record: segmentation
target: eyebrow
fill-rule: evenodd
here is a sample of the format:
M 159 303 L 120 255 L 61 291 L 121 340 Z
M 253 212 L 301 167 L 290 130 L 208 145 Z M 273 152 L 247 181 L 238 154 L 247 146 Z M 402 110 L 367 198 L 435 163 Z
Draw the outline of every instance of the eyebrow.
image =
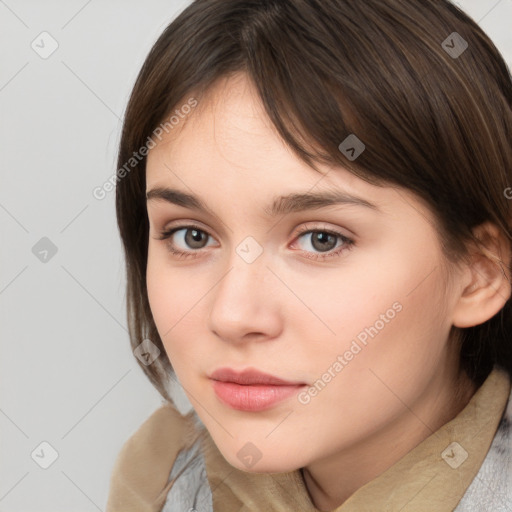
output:
M 293 193 L 275 198 L 270 207 L 266 207 L 262 210 L 267 216 L 272 217 L 292 213 L 318 209 L 334 205 L 353 205 L 362 206 L 376 211 L 380 211 L 377 206 L 359 197 L 340 191 L 329 191 L 318 193 Z M 161 200 L 187 208 L 192 209 L 208 214 L 211 211 L 201 199 L 191 194 L 186 193 L 176 189 L 158 187 L 148 191 L 146 195 L 147 201 L 154 200 Z

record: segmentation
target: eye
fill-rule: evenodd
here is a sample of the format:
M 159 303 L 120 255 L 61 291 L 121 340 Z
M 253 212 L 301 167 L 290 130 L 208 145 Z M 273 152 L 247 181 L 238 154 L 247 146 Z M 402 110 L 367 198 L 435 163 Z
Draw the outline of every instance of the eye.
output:
M 306 240 L 305 249 L 307 259 L 321 260 L 333 257 L 340 256 L 342 252 L 349 249 L 354 245 L 354 241 L 338 231 L 329 229 L 320 228 L 316 229 L 305 229 L 299 232 L 297 238 Z M 319 251 L 320 254 L 315 254 L 308 250 L 308 246 L 315 251 Z
M 158 239 L 168 241 L 167 246 L 170 252 L 179 258 L 195 257 L 194 252 L 198 252 L 206 246 L 204 242 L 207 241 L 210 236 L 207 232 L 194 225 L 175 227 L 165 231 L 163 231 Z M 181 247 L 176 248 L 177 241 Z

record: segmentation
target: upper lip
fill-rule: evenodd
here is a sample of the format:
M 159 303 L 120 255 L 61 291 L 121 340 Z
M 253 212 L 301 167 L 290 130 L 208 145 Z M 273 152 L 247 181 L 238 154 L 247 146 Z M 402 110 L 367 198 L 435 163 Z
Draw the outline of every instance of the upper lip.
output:
M 209 375 L 210 379 L 219 381 L 235 383 L 241 385 L 274 385 L 278 386 L 293 385 L 302 385 L 305 383 L 297 382 L 287 381 L 252 368 L 237 372 L 233 369 L 229 368 L 219 368 Z

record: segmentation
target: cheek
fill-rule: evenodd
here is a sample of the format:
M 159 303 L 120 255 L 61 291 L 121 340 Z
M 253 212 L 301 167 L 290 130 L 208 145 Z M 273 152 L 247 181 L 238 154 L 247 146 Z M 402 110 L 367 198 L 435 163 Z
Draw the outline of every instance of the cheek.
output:
M 413 292 L 415 279 L 406 279 L 401 272 L 401 281 L 396 280 L 393 289 L 380 288 L 378 294 L 374 288 L 360 289 L 340 305 L 336 336 L 331 343 L 319 343 L 315 348 L 309 347 L 300 357 L 308 365 L 311 385 L 307 394 L 302 394 L 295 409 L 296 417 L 306 429 L 317 429 L 318 417 L 322 418 L 322 428 L 326 441 L 319 441 L 327 453 L 332 449 L 332 442 L 348 443 L 361 436 L 368 436 L 403 413 L 405 403 L 413 407 L 443 363 L 447 337 L 450 325 L 443 316 L 443 308 L 440 304 L 443 296 L 443 283 L 438 274 L 430 280 L 426 280 Z M 329 319 L 334 322 L 336 315 Z
M 149 251 L 146 278 L 149 303 L 153 318 L 159 334 L 170 361 L 179 376 L 181 366 L 198 358 L 196 349 L 205 338 L 204 333 L 199 332 L 201 326 L 205 325 L 204 313 L 201 308 L 202 303 L 208 290 L 207 285 L 202 292 L 201 283 L 195 280 L 180 268 L 172 268 L 166 261 L 165 255 L 158 254 L 158 248 L 155 252 Z
M 166 346 L 166 340 L 179 323 L 179 319 L 183 314 L 182 309 L 179 305 L 184 303 L 181 299 L 183 292 L 188 290 L 184 287 L 179 272 L 171 273 L 166 265 L 163 257 L 159 253 L 159 249 L 152 251 L 150 243 L 150 248 L 148 252 L 148 261 L 146 275 L 147 290 L 150 307 L 154 321 L 162 341 Z
M 311 313 L 302 308 L 299 313 L 296 302 L 288 311 L 289 328 L 296 331 L 294 324 L 300 327 L 301 334 L 298 339 L 306 343 L 301 347 L 308 353 L 303 356 L 312 357 L 325 363 L 350 349 L 355 340 L 363 349 L 369 347 L 372 340 L 378 340 L 391 336 L 403 339 L 395 335 L 401 330 L 408 331 L 408 323 L 415 323 L 409 315 L 419 307 L 411 302 L 411 296 L 407 296 L 413 287 L 414 279 L 404 276 L 404 267 L 396 263 L 396 269 L 388 268 L 382 272 L 382 265 L 375 265 L 375 259 L 382 263 L 382 257 L 366 261 L 362 258 L 331 272 L 327 276 L 320 273 L 315 277 L 288 276 L 288 281 L 294 283 L 294 292 L 310 307 Z M 411 276 L 417 275 L 416 269 L 409 269 Z
M 303 358 L 311 358 L 320 365 L 315 368 L 317 372 L 323 367 L 328 368 L 339 356 L 346 353 L 349 366 L 360 370 L 371 367 L 390 369 L 389 373 L 409 374 L 414 372 L 409 365 L 421 369 L 424 362 L 435 361 L 443 352 L 450 326 L 445 289 L 446 283 L 439 264 L 439 254 L 432 249 L 428 254 L 423 248 L 428 247 L 425 242 L 412 249 L 410 245 L 403 244 L 402 250 L 389 251 L 389 247 L 379 253 L 352 260 L 347 259 L 347 265 L 338 273 L 334 271 L 329 279 L 311 280 L 300 290 L 305 303 L 313 305 L 312 310 L 323 323 L 302 320 L 302 339 L 317 340 L 309 347 L 304 346 Z
M 339 313 L 328 318 L 336 327 L 336 336 L 330 345 L 317 346 L 317 352 L 310 352 L 310 361 L 315 361 L 316 374 L 313 378 L 320 379 L 318 398 L 312 398 L 311 403 L 315 400 L 320 412 L 327 404 L 344 404 L 344 407 L 330 407 L 334 429 L 338 421 L 350 419 L 353 425 L 363 426 L 377 422 L 382 418 L 399 413 L 404 403 L 413 403 L 422 392 L 442 364 L 446 353 L 446 342 L 451 325 L 445 298 L 445 280 L 438 269 L 425 279 L 431 269 L 419 262 L 418 267 L 397 265 L 397 271 L 372 276 L 367 273 L 362 277 L 359 287 L 353 285 L 351 296 L 338 301 L 336 308 Z M 331 311 L 326 307 L 325 312 Z

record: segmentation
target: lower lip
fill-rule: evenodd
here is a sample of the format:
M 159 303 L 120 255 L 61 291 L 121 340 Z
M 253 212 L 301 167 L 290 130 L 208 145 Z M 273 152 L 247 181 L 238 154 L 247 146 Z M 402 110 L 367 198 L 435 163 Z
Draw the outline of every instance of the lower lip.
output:
M 213 381 L 212 382 L 214 391 L 220 400 L 232 408 L 243 411 L 261 411 L 269 408 L 297 393 L 304 385 L 241 385 L 229 382 Z

